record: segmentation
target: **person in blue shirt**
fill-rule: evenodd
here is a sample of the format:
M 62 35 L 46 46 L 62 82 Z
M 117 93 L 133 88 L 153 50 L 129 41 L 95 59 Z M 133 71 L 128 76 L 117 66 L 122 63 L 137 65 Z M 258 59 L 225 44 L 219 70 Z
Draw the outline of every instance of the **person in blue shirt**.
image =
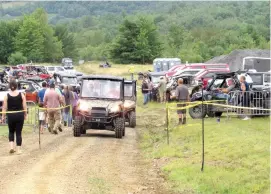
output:
M 43 107 L 43 101 L 47 87 L 47 83 L 45 82 L 43 82 L 42 85 L 42 89 L 38 92 L 39 102 L 39 107 Z M 39 110 L 39 124 L 40 132 L 43 133 L 43 131 L 45 123 L 45 111 L 43 110 Z

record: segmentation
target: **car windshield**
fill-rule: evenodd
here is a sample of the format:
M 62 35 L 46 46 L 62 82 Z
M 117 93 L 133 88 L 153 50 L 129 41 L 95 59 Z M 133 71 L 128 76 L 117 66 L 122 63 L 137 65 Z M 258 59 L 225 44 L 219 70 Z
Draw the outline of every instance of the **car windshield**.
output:
M 160 79 L 161 76 L 151 76 L 151 79 L 152 83 L 159 83 Z
M 125 84 L 124 89 L 124 96 L 127 97 L 132 97 L 133 95 L 133 85 L 131 84 Z
M 121 83 L 120 81 L 110 80 L 83 80 L 82 85 L 82 92 L 81 96 L 87 98 L 95 98 L 116 99 L 120 99 L 121 89 Z
M 179 74 L 180 75 L 184 75 L 185 74 L 190 75 L 194 75 L 200 72 L 198 71 L 200 70 L 192 70 L 190 71 L 185 71 Z
M 48 67 L 48 69 L 47 67 L 48 71 L 54 71 L 55 69 L 55 67 Z
M 77 78 L 73 77 L 63 77 L 62 79 L 62 83 L 67 84 L 67 85 L 70 84 L 77 84 Z
M 211 90 L 213 90 L 221 87 L 222 82 L 223 84 L 224 79 L 216 79 L 211 87 Z
M 65 71 L 63 67 L 55 67 L 56 69 L 56 71 Z
M 253 85 L 263 85 L 263 74 L 249 74 L 249 75 L 251 78 L 253 82 Z

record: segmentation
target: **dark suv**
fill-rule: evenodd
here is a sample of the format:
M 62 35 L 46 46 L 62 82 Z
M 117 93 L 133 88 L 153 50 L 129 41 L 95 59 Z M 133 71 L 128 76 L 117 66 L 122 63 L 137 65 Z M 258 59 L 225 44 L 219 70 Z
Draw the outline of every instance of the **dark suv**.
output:
M 115 131 L 115 138 L 122 138 L 125 134 L 125 128 L 124 105 L 124 78 L 119 77 L 96 75 L 92 76 L 83 76 L 82 78 L 81 93 L 80 91 L 79 103 L 75 113 L 74 130 L 74 136 L 78 138 L 81 134 L 85 134 L 87 129 L 103 129 L 108 130 Z

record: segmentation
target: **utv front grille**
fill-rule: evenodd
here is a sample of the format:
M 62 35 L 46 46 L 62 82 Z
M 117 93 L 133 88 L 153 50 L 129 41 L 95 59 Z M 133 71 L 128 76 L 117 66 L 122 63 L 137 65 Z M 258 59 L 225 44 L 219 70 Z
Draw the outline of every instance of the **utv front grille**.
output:
M 91 116 L 94 117 L 106 117 L 107 115 L 107 113 L 106 108 L 93 107 L 91 111 Z

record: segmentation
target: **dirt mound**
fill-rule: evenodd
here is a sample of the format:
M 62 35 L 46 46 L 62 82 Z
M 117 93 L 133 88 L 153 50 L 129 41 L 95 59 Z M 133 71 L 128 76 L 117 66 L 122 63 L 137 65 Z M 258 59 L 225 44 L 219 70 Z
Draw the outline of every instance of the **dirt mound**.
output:
M 231 54 L 226 55 L 218 56 L 204 63 L 224 63 L 229 64 L 231 71 L 236 71 L 242 68 L 242 66 L 243 58 L 246 57 L 250 56 L 255 57 L 270 57 L 270 50 L 251 49 L 248 49 L 244 50 L 235 50 L 230 53 Z

